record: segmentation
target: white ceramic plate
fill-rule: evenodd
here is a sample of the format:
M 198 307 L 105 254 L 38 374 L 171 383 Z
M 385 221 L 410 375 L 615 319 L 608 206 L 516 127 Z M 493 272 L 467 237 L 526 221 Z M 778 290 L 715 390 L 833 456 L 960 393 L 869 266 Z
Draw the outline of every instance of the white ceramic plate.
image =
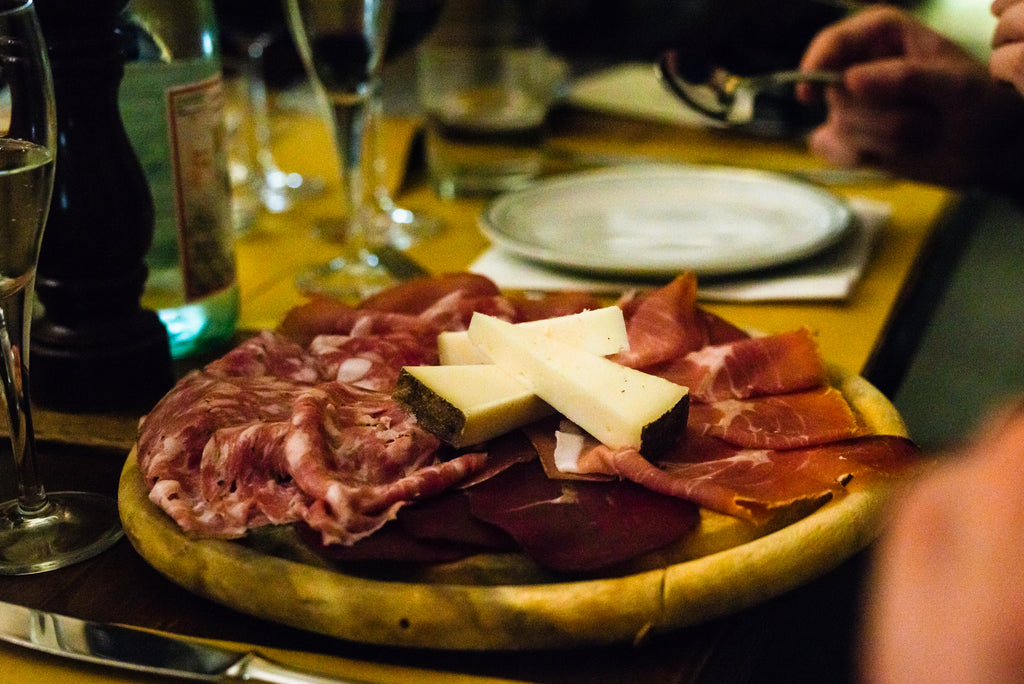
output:
M 854 214 L 844 201 L 822 188 L 776 174 L 739 168 L 668 164 L 646 164 L 615 167 L 558 177 L 536 183 L 528 188 L 498 197 L 485 208 L 480 219 L 481 230 L 496 245 L 516 255 L 552 266 L 615 276 L 671 277 L 686 269 L 701 275 L 726 275 L 776 266 L 814 255 L 836 243 L 852 226 Z

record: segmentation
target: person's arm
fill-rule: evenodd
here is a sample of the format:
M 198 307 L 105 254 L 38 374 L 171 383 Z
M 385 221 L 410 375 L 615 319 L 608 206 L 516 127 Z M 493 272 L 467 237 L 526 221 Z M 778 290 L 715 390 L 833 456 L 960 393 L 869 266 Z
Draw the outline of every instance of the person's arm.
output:
M 1024 627 L 1024 582 L 1022 578 L 1024 540 L 1024 406 L 1020 406 L 994 421 L 974 444 L 919 482 L 897 508 L 891 527 L 880 541 L 866 606 L 863 647 L 863 673 L 866 684 L 949 682 L 963 684 L 1024 681 L 1024 648 L 1020 645 Z
M 832 69 L 844 72 L 843 86 L 824 89 L 829 116 L 808 138 L 812 151 L 830 163 L 845 166 L 872 165 L 908 178 L 953 186 L 983 186 L 1024 199 L 1024 181 L 1016 170 L 1024 152 L 1024 97 L 995 81 L 981 63 L 955 43 L 908 14 L 891 7 L 871 7 L 820 32 L 807 48 L 800 68 L 807 70 Z M 808 102 L 821 91 L 801 85 L 797 96 Z

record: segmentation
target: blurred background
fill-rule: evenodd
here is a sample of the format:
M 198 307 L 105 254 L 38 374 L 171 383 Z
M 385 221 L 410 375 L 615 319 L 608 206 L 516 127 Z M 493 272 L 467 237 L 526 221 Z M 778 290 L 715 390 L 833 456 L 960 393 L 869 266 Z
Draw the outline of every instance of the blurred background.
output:
M 939 448 L 962 439 L 992 407 L 1024 388 L 1024 336 L 1017 332 L 1024 317 L 1024 276 L 1017 256 L 1024 252 L 1024 216 L 1016 205 L 998 198 L 976 197 L 962 234 L 963 256 L 954 266 L 947 290 L 935 293 L 935 314 L 895 401 L 918 441 L 928 448 Z M 619 64 L 650 62 L 665 48 L 678 47 L 697 59 L 713 60 L 743 74 L 795 67 L 808 41 L 820 27 L 859 7 L 864 3 L 821 0 L 522 0 L 534 13 L 550 49 L 566 60 L 575 78 Z M 262 41 L 262 67 L 272 107 L 309 106 L 303 71 L 286 28 L 282 0 L 215 0 L 227 69 L 241 71 L 256 36 Z M 386 115 L 416 115 L 418 108 L 415 95 L 415 48 L 441 11 L 444 0 L 399 0 L 394 37 L 385 66 L 384 105 Z M 980 59 L 987 59 L 994 20 L 987 0 L 904 0 L 896 3 L 956 40 Z M 806 130 L 821 112 L 799 112 L 795 132 Z M 786 102 L 776 103 L 776 115 L 786 117 Z

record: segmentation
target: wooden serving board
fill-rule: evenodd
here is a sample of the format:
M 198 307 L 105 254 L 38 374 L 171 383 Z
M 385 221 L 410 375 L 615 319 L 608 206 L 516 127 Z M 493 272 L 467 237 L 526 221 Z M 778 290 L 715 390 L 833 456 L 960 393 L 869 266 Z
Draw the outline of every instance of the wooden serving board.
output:
M 119 480 L 119 506 L 126 535 L 143 558 L 164 575 L 190 591 L 254 616 L 348 640 L 393 646 L 470 650 L 546 649 L 639 640 L 648 634 L 692 625 L 755 605 L 820 576 L 869 544 L 881 529 L 892 484 L 877 478 L 851 484 L 849 494 L 828 503 L 807 516 L 776 531 L 729 549 L 691 560 L 621 576 L 589 580 L 499 584 L 444 581 L 395 581 L 348 574 L 329 568 L 278 557 L 232 541 L 189 538 L 164 512 L 150 502 L 133 450 Z M 875 433 L 905 435 L 905 427 L 893 405 L 878 391 L 859 376 L 840 375 L 835 382 Z

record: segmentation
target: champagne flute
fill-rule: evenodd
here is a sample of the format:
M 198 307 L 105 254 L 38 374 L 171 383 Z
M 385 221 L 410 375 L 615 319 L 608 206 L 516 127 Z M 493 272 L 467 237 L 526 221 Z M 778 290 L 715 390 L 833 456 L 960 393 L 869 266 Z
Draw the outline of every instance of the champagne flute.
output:
M 302 291 L 327 294 L 344 300 L 357 301 L 392 284 L 394 280 L 371 250 L 390 242 L 394 221 L 391 212 L 383 210 L 377 193 L 380 186 L 377 166 L 380 111 L 379 104 L 380 75 L 387 37 L 395 7 L 395 0 L 288 0 L 289 24 L 308 76 L 317 89 L 327 112 L 339 159 L 344 223 L 336 229 L 322 226 L 323 237 L 343 243 L 343 253 L 325 264 L 300 275 L 297 284 Z
M 0 574 L 28 574 L 59 568 L 90 557 L 108 548 L 122 536 L 115 500 L 87 492 L 46 493 L 39 476 L 28 393 L 29 335 L 36 268 L 53 186 L 56 149 L 56 111 L 47 55 L 32 0 L 0 0 L 0 88 L 4 111 L 0 119 L 0 356 L 0 374 L 9 423 L 18 497 L 0 504 Z

